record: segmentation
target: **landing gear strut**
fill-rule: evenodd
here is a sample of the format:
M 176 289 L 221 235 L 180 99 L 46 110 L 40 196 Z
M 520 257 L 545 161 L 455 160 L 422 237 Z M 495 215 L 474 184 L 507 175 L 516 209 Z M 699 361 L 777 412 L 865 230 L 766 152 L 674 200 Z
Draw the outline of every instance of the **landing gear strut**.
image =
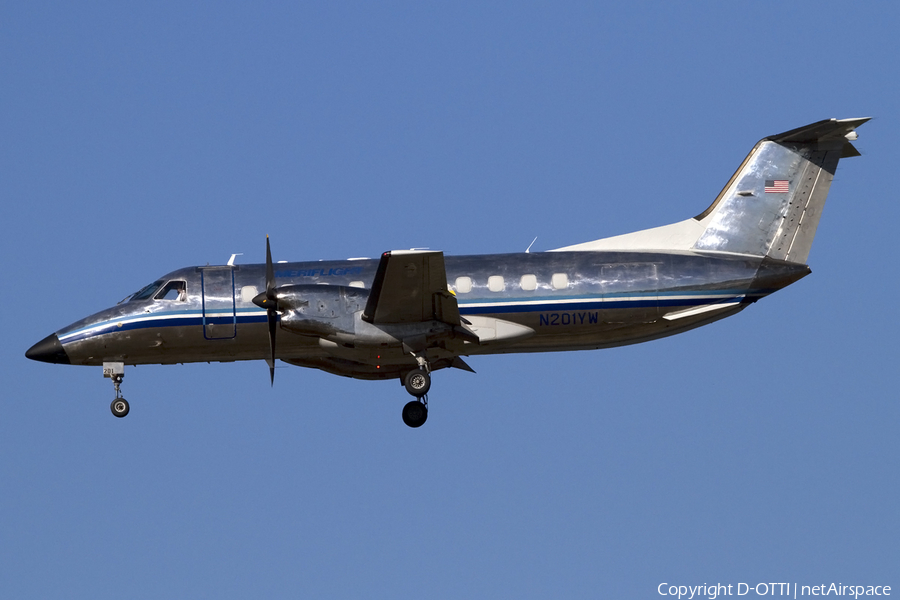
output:
M 407 372 L 403 379 L 403 383 L 408 393 L 416 397 L 416 399 L 407 403 L 403 408 L 402 417 L 405 424 L 410 427 L 417 428 L 424 424 L 427 419 L 428 408 L 427 393 L 430 389 L 431 381 L 427 362 L 420 356 L 416 356 L 420 368 Z
M 103 366 L 103 372 L 104 376 L 112 380 L 115 390 L 115 397 L 110 406 L 111 411 L 113 415 L 119 418 L 123 418 L 129 413 L 130 409 L 129 403 L 121 394 L 120 386 L 124 378 L 124 363 L 105 362 Z

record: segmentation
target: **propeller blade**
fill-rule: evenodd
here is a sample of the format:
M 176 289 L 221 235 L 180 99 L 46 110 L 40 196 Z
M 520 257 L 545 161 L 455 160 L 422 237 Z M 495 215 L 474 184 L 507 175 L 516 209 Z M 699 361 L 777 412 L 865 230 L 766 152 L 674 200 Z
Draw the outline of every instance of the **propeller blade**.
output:
M 270 384 L 274 386 L 275 359 L 276 349 L 277 312 L 278 308 L 275 287 L 274 269 L 271 254 L 270 244 L 268 234 L 266 240 L 266 288 L 265 295 L 260 294 L 252 301 L 259 306 L 266 308 L 270 346 L 270 356 L 267 360 L 270 372 Z
M 270 308 L 267 311 L 270 346 L 271 353 L 269 360 L 267 360 L 270 370 L 270 382 L 273 387 L 274 385 L 275 358 L 276 342 L 277 316 L 276 309 Z
M 275 301 L 274 290 L 275 286 L 274 275 L 274 269 L 271 254 L 269 238 L 267 234 L 266 243 L 266 296 L 270 301 Z

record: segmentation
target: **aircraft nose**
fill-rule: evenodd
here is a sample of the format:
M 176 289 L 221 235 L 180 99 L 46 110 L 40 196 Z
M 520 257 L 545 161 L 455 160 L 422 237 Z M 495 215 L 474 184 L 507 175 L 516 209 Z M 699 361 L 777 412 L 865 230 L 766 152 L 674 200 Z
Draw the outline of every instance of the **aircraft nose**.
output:
M 24 354 L 28 359 L 50 363 L 63 364 L 71 364 L 68 356 L 59 340 L 58 336 L 54 333 L 35 344 Z

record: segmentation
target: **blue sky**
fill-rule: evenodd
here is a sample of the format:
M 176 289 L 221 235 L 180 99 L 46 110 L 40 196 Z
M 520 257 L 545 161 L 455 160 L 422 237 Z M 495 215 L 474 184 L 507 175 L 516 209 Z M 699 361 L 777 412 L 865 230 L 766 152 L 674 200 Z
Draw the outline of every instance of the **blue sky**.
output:
M 900 82 L 896 38 L 900 9 L 888 2 L 868 4 L 862 14 L 845 3 L 495 3 L 162 3 L 151 6 L 95 2 L 6 4 L 0 11 L 0 185 L 5 273 L 0 416 L 0 589 L 14 598 L 269 598 L 655 597 L 658 584 L 789 582 L 900 586 L 896 281 L 896 171 Z M 112 387 L 97 369 L 27 362 L 23 351 L 45 335 L 113 303 L 170 270 L 194 264 L 263 261 L 266 233 L 281 261 L 376 255 L 391 248 L 430 247 L 454 254 L 522 251 L 538 235 L 533 252 L 673 222 L 706 209 L 757 139 L 821 119 L 874 116 L 859 132 L 862 157 L 841 162 L 809 260 L 814 274 L 728 320 L 673 338 L 611 351 L 471 358 L 477 374 L 441 371 L 434 379 L 427 426 L 411 431 L 399 419 L 407 395 L 396 382 L 367 383 L 281 365 L 272 390 L 264 362 L 129 368 L 123 387 L 133 412 L 123 421 L 109 415 Z

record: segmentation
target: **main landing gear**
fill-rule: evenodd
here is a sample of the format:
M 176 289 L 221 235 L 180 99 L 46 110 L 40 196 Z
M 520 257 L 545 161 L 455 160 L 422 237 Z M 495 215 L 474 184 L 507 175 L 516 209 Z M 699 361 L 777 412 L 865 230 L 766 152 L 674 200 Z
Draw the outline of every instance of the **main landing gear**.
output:
M 105 362 L 103 366 L 103 372 L 104 376 L 112 380 L 115 390 L 115 397 L 110 406 L 111 411 L 113 415 L 119 418 L 123 418 L 129 413 L 130 409 L 129 403 L 121 394 L 120 386 L 124 378 L 124 363 Z
M 427 368 L 422 368 L 410 371 L 404 376 L 403 381 L 406 390 L 417 399 L 409 402 L 403 407 L 402 416 L 403 421 L 408 427 L 417 428 L 424 424 L 427 419 L 428 409 L 427 391 L 430 389 L 431 381 Z
M 430 374 L 425 370 L 419 369 L 408 372 L 404 378 L 404 385 L 409 394 L 418 397 L 425 396 L 430 389 L 431 381 Z

